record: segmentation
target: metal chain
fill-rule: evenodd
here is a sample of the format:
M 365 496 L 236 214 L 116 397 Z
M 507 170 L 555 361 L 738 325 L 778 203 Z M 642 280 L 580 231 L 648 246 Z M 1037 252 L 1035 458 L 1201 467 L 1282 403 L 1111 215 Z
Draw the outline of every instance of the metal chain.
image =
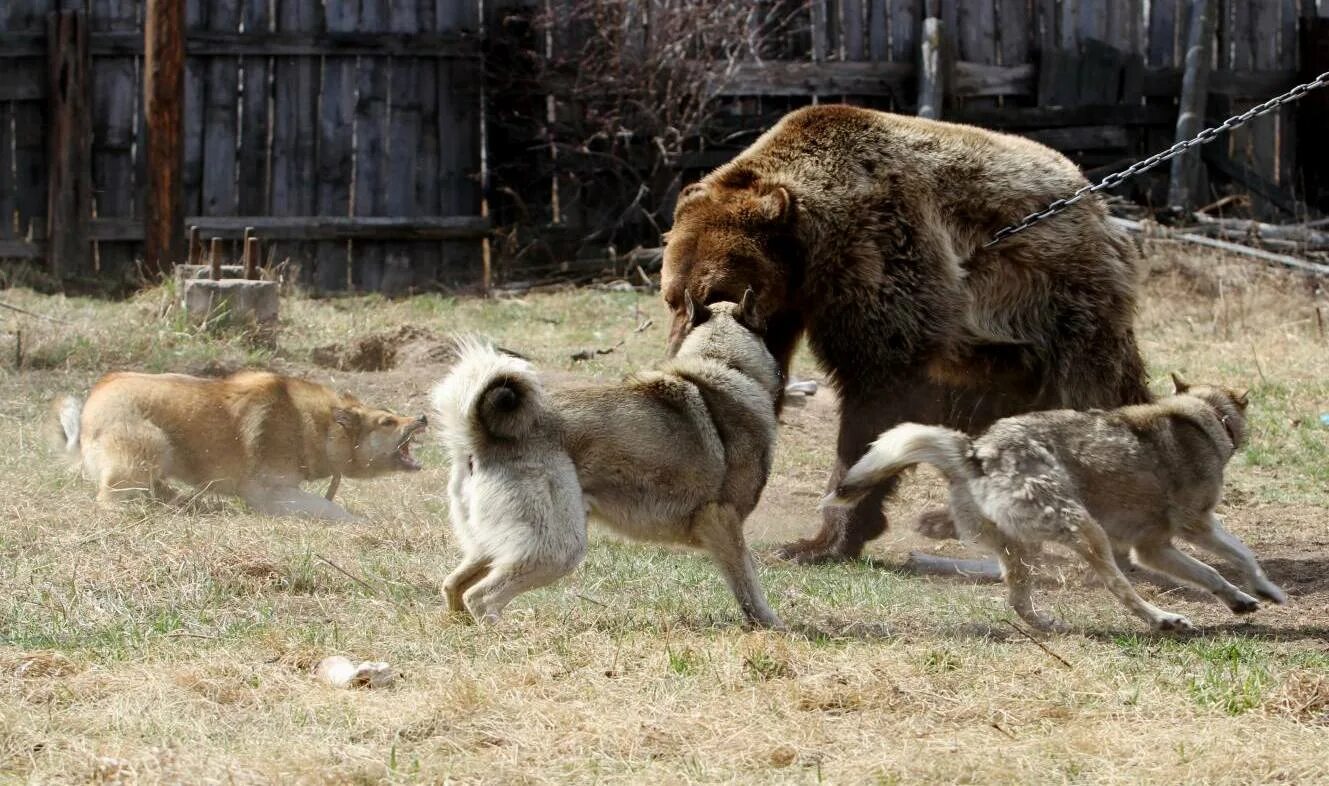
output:
M 1017 223 L 1001 229 L 984 247 L 989 247 L 1071 207 L 1091 194 L 1114 187 L 1130 177 L 1153 168 L 1196 146 L 1207 143 L 1223 133 L 1239 127 L 1256 117 L 1269 113 L 1285 104 L 1296 100 L 1312 90 L 1329 84 L 1329 72 L 1325 72 L 1310 82 L 1298 85 L 1285 93 L 1252 108 L 1241 114 L 1229 118 L 1220 125 L 1205 129 L 1191 139 L 1177 143 L 1168 149 L 1136 163 L 1124 170 L 1107 176 L 1099 183 L 1082 187 L 1067 198 L 1056 200 L 1040 211 L 1030 214 Z

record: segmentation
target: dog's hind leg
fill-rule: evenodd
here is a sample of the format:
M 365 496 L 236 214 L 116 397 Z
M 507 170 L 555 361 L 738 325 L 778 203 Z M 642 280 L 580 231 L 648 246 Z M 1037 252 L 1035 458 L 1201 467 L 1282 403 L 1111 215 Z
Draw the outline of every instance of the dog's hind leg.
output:
M 493 565 L 489 572 L 463 593 L 463 604 L 477 622 L 489 624 L 497 623 L 504 607 L 516 596 L 526 591 L 547 585 L 570 573 L 576 565 L 556 564 L 535 565 L 527 563 L 503 563 Z
M 1162 610 L 1141 598 L 1120 570 L 1114 557 L 1111 541 L 1101 526 L 1084 511 L 1075 512 L 1067 510 L 1062 515 L 1071 518 L 1056 538 L 1077 552 L 1094 570 L 1109 590 L 1133 613 L 1158 630 L 1186 630 L 1193 627 L 1190 621 L 1184 616 Z
M 1221 599 L 1234 613 L 1242 614 L 1252 613 L 1258 609 L 1258 601 L 1229 582 L 1214 568 L 1177 549 L 1168 539 L 1160 542 L 1141 542 L 1136 545 L 1136 552 L 1144 563 L 1170 576 L 1206 590 Z
M 785 625 L 769 606 L 760 585 L 755 565 L 744 538 L 742 517 L 731 507 L 708 503 L 692 520 L 692 533 L 696 540 L 711 556 L 722 573 L 748 622 L 757 627 L 784 629 Z
M 443 588 L 450 610 L 454 612 L 462 612 L 467 610 L 463 600 L 463 596 L 473 585 L 486 577 L 491 569 L 491 560 L 487 557 L 467 555 L 460 564 L 444 579 Z
M 1029 544 L 1004 536 L 992 522 L 984 522 L 980 529 L 979 541 L 982 546 L 996 556 L 1001 566 L 1002 576 L 1007 586 L 1009 604 L 1026 623 L 1040 630 L 1064 633 L 1070 629 L 1065 623 L 1051 616 L 1043 614 L 1034 609 L 1031 595 L 1032 585 L 1031 570 L 1041 551 L 1041 545 Z
M 1180 534 L 1186 540 L 1233 564 L 1241 572 L 1245 585 L 1258 596 L 1277 604 L 1285 604 L 1288 599 L 1286 593 L 1269 579 L 1248 547 L 1239 539 L 1226 530 L 1218 516 L 1209 513 L 1206 521 L 1196 527 L 1181 527 Z

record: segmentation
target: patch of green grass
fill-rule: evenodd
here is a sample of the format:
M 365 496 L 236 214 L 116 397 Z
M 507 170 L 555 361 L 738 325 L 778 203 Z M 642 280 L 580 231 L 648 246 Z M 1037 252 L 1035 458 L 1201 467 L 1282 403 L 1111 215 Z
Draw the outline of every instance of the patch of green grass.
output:
M 1270 667 L 1268 655 L 1262 646 L 1249 639 L 1232 638 L 1219 640 L 1199 639 L 1189 643 L 1185 648 L 1194 659 L 1193 670 L 1187 682 L 1187 688 L 1194 702 L 1203 707 L 1214 708 L 1230 715 L 1239 715 L 1260 706 L 1270 679 Z

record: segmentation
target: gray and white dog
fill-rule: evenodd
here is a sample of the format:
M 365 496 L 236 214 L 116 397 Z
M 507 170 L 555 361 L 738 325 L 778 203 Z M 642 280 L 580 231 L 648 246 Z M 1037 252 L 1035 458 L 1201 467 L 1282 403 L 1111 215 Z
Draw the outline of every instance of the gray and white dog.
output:
M 708 551 L 722 572 L 749 623 L 765 627 L 784 627 L 765 600 L 743 532 L 744 521 L 757 503 L 769 474 L 777 426 L 775 407 L 782 388 L 779 366 L 764 346 L 750 291 L 741 303 L 691 304 L 691 328 L 676 355 L 655 370 L 637 373 L 619 383 L 547 392 L 529 363 L 477 342 L 463 342 L 458 364 L 432 393 L 452 461 L 449 489 L 451 520 L 465 557 L 443 584 L 451 608 L 487 622 L 496 621 L 505 605 L 520 592 L 549 584 L 572 571 L 582 561 L 587 545 L 587 515 L 634 539 L 686 545 Z
M 1258 600 L 1225 580 L 1215 569 L 1177 549 L 1172 540 L 1178 537 L 1231 562 L 1239 570 L 1246 588 L 1259 597 L 1282 605 L 1287 595 L 1269 580 L 1248 548 L 1225 529 L 1214 511 L 1221 497 L 1224 467 L 1245 439 L 1247 394 L 1219 387 L 1188 385 L 1174 375 L 1176 394 L 1153 403 L 1110 410 L 1037 412 L 999 420 L 977 439 L 943 428 L 906 423 L 883 433 L 824 504 L 849 505 L 885 479 L 921 462 L 937 466 L 950 483 L 950 506 L 958 534 L 993 551 L 1001 563 L 1012 607 L 1030 624 L 1043 629 L 1065 629 L 1062 622 L 1033 610 L 1030 594 L 1030 569 L 1046 540 L 1062 544 L 1083 557 L 1122 604 L 1157 630 L 1190 629 L 1188 618 L 1159 609 L 1138 596 L 1116 562 L 1130 552 L 1146 566 L 1215 594 L 1238 615 L 1257 610 Z

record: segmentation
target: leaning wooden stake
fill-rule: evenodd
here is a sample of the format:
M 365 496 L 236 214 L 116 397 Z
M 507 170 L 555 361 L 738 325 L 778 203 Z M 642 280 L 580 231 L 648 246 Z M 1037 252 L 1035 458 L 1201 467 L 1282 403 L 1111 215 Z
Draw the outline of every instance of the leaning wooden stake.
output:
M 201 229 L 196 225 L 189 227 L 188 240 L 188 263 L 191 265 L 202 265 L 202 252 Z
M 221 246 L 222 240 L 218 237 L 213 237 L 210 246 L 210 256 L 209 260 L 210 268 L 210 275 L 212 280 L 216 281 L 222 279 L 222 257 Z
M 258 262 L 260 251 L 258 238 L 251 234 L 247 234 L 243 256 L 244 268 L 244 278 L 251 280 L 256 280 L 259 278 L 258 271 Z
M 1175 141 L 1179 142 L 1191 139 L 1202 129 L 1205 116 L 1216 15 L 1216 0 L 1191 0 L 1187 49 L 1178 117 L 1176 126 Z M 1195 207 L 1200 161 L 1200 150 L 1193 148 L 1172 159 L 1168 198 L 1169 207 L 1189 211 Z

